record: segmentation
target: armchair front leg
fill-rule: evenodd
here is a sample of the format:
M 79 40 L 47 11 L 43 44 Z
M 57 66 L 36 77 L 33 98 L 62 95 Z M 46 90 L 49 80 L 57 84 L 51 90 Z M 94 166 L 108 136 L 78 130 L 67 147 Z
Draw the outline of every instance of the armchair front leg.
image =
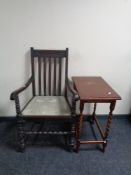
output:
M 71 130 L 70 145 L 71 151 L 74 151 L 76 147 L 76 132 L 78 120 L 78 117 L 76 111 L 76 103 L 79 99 L 77 95 L 75 94 L 73 94 L 72 102 L 72 106 L 71 111 L 72 117 Z
M 18 151 L 23 152 L 25 148 L 25 139 L 24 124 L 24 119 L 23 119 L 20 107 L 19 96 L 19 94 L 25 90 L 32 82 L 33 78 L 31 77 L 24 86 L 12 92 L 10 96 L 10 100 L 14 100 L 15 102 L 16 113 L 17 121 L 17 134 L 18 140 L 19 144 L 18 142 L 19 147 Z
M 70 80 L 67 80 L 66 82 L 67 86 L 67 90 L 71 93 L 69 94 L 73 97 L 70 99 L 70 103 L 68 97 L 67 99 L 69 106 L 70 104 L 71 112 L 71 125 L 70 136 L 69 140 L 70 150 L 71 152 L 75 150 L 76 146 L 76 133 L 78 117 L 76 113 L 76 103 L 79 99 L 79 97 L 76 90 L 74 89 L 73 84 Z
M 19 152 L 23 152 L 25 148 L 25 139 L 24 124 L 24 120 L 23 120 L 20 108 L 19 98 L 17 95 L 15 98 L 16 114 L 17 112 L 16 118 L 17 116 L 17 130 L 18 144 L 18 150 Z

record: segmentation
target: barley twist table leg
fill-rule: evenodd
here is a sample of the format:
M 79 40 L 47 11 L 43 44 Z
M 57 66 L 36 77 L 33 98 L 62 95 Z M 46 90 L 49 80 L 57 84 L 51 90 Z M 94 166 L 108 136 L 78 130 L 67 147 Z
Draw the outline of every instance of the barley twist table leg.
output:
M 93 112 L 91 116 L 90 121 L 93 125 L 94 124 L 94 120 L 96 113 L 96 111 L 97 103 L 94 103 L 94 107 Z
M 104 133 L 104 138 L 105 142 L 103 144 L 103 152 L 104 152 L 107 145 L 107 139 L 109 135 L 110 129 L 110 127 L 112 120 L 113 111 L 115 107 L 116 101 L 114 101 L 110 103 L 110 110 L 107 122 L 106 126 L 105 135 Z
M 76 152 L 80 151 L 79 150 L 80 145 L 80 141 L 79 141 L 82 128 L 83 122 L 83 113 L 84 103 L 82 102 L 80 102 L 80 114 L 79 119 L 77 123 L 77 127 L 76 140 L 77 140 L 76 147 Z

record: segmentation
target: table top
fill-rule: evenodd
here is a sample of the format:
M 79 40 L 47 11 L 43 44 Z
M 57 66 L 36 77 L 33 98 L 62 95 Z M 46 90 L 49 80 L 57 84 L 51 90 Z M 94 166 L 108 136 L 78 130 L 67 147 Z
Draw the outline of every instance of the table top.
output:
M 121 100 L 121 98 L 112 88 L 102 77 L 90 77 L 84 76 L 86 77 L 80 76 L 76 76 L 78 77 L 72 77 L 73 82 L 75 87 L 77 91 L 79 96 L 80 96 L 80 100 L 84 100 L 88 102 L 92 102 L 96 101 L 101 102 L 109 102 L 113 100 Z

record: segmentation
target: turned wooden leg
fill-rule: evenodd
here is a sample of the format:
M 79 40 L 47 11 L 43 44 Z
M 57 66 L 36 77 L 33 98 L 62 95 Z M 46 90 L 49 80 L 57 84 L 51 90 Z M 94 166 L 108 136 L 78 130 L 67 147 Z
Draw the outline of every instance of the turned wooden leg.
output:
M 90 119 L 91 123 L 94 124 L 94 119 L 96 115 L 96 109 L 97 103 L 94 103 L 94 107 L 93 112 Z
M 76 143 L 77 141 L 76 146 L 76 152 L 80 151 L 79 150 L 80 145 L 80 141 L 79 141 L 82 128 L 83 122 L 83 113 L 84 103 L 82 102 L 80 102 L 80 114 L 79 119 L 77 123 L 77 127 L 76 131 L 77 129 L 76 138 Z
M 76 129 L 76 152 L 78 153 L 80 145 L 79 139 L 80 137 L 80 116 L 78 122 L 77 120 Z
M 76 141 L 75 136 L 75 132 L 76 128 L 75 127 L 75 123 L 72 123 L 71 125 L 71 129 L 70 142 L 70 151 L 73 152 L 75 147 L 75 139 Z
M 107 122 L 106 127 L 106 128 L 104 136 L 103 150 L 104 153 L 105 151 L 105 149 L 107 145 L 107 141 L 109 140 L 107 140 L 110 130 L 110 126 L 112 121 L 113 109 L 114 111 L 116 101 L 112 101 L 114 102 L 110 103 L 110 110 Z
M 18 135 L 19 147 L 18 151 L 23 152 L 24 152 L 25 146 L 25 138 L 24 129 L 23 124 L 24 126 L 24 121 L 22 119 L 18 119 L 17 123 L 18 127 L 17 130 L 18 128 Z
M 81 102 L 80 105 L 80 113 L 79 126 L 79 138 L 82 130 L 83 122 L 83 115 L 84 103 Z

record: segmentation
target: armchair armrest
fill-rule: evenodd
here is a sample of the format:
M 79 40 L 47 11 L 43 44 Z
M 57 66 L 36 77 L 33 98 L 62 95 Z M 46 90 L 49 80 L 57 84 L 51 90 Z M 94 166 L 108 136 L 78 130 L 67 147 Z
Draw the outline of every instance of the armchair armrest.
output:
M 31 78 L 25 83 L 25 85 L 16 90 L 12 92 L 10 96 L 10 100 L 15 100 L 19 93 L 21 93 L 23 91 L 32 83 L 33 77 L 29 77 Z
M 72 81 L 68 79 L 67 81 L 67 85 L 70 91 L 74 96 L 76 101 L 80 99 L 79 98 L 77 91 L 74 89 Z

